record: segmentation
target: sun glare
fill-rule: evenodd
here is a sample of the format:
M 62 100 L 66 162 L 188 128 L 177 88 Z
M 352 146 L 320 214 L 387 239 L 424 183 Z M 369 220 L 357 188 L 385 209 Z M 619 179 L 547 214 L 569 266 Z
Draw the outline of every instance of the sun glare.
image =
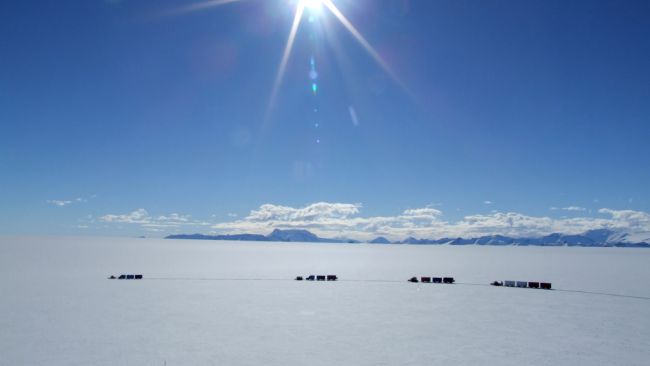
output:
M 408 90 L 379 54 L 345 15 L 339 9 L 332 0 L 296 0 L 289 2 L 295 4 L 295 11 L 291 28 L 272 89 L 267 112 L 267 118 L 273 106 L 282 82 L 298 31 L 304 15 L 308 15 L 310 24 L 327 11 L 333 15 L 388 75 L 407 92 Z M 204 0 L 181 8 L 175 9 L 165 14 L 172 15 L 197 11 L 237 2 L 241 0 Z M 312 90 L 315 94 L 317 86 L 312 86 Z
M 323 3 L 322 0 L 301 0 L 302 5 L 306 8 L 313 11 L 318 11 L 322 10 Z

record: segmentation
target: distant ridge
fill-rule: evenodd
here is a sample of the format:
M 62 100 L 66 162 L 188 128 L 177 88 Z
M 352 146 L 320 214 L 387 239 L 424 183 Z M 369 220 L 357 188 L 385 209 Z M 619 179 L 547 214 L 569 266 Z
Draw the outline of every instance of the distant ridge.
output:
M 246 234 L 224 235 L 206 235 L 196 233 L 198 234 L 181 234 L 169 235 L 164 238 L 167 239 L 181 239 L 204 240 L 219 240 L 242 241 L 270 241 L 267 236 L 256 234 Z
M 359 241 L 350 239 L 335 239 L 321 238 L 307 230 L 286 230 L 276 229 L 268 235 L 254 234 L 213 235 L 193 234 L 184 234 L 170 235 L 164 238 L 167 239 L 183 239 L 206 240 L 218 240 L 241 241 L 254 241 L 277 242 L 302 242 L 325 243 L 359 243 Z
M 411 237 L 407 238 L 402 241 L 394 242 L 397 244 L 414 244 L 425 245 L 430 244 L 467 245 L 499 245 L 536 246 L 574 246 L 597 247 L 650 247 L 650 233 L 647 234 L 646 239 L 642 240 L 638 240 L 638 236 L 633 236 L 626 233 L 622 233 L 606 229 L 589 230 L 582 234 L 567 234 L 555 233 L 540 237 L 524 237 L 518 238 L 499 235 L 491 235 L 468 239 L 460 237 L 456 238 L 426 239 L 418 239 Z
M 369 243 L 376 244 L 391 244 L 391 242 L 387 239 L 385 237 L 381 237 L 381 236 L 369 241 Z
M 381 236 L 368 242 L 374 244 L 452 245 L 489 245 L 502 246 L 506 245 L 529 246 L 572 246 L 595 247 L 635 247 L 650 248 L 650 233 L 632 234 L 619 232 L 606 229 L 589 230 L 582 234 L 567 234 L 555 233 L 540 237 L 527 237 L 517 238 L 500 235 L 491 235 L 468 239 L 464 238 L 418 239 L 413 237 L 409 237 L 401 241 L 392 242 Z M 276 229 L 268 235 L 254 234 L 216 235 L 190 234 L 184 234 L 168 235 L 165 239 L 223 240 L 238 241 L 292 242 L 323 243 L 359 243 L 359 241 L 350 239 L 339 239 L 321 238 L 307 230 L 287 230 Z

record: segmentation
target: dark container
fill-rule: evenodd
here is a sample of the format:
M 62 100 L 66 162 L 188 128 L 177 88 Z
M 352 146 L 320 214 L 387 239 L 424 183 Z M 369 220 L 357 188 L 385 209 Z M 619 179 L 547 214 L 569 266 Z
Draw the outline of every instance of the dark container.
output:
M 300 281 L 304 280 L 303 279 L 303 277 L 301 276 L 297 276 L 295 279 L 295 280 Z
M 135 277 L 135 279 L 143 279 L 143 275 L 141 274 L 136 274 Z
M 338 280 L 338 277 L 335 275 L 327 275 L 327 281 L 334 281 Z
M 432 280 L 433 283 L 442 283 L 442 278 L 440 277 L 433 277 Z
M 540 288 L 540 283 L 538 282 L 528 282 L 528 287 L 531 288 L 536 288 L 536 289 Z
M 326 280 L 326 276 L 324 275 L 317 275 L 317 278 L 316 276 L 317 281 L 324 281 Z
M 429 283 L 431 282 L 431 278 L 429 277 L 422 276 L 421 278 L 421 282 L 425 283 Z
M 539 284 L 541 289 L 546 289 L 550 290 L 552 287 L 551 283 L 547 283 L 543 282 Z
M 443 279 L 443 283 L 448 284 L 453 284 L 455 281 L 453 277 L 444 277 Z

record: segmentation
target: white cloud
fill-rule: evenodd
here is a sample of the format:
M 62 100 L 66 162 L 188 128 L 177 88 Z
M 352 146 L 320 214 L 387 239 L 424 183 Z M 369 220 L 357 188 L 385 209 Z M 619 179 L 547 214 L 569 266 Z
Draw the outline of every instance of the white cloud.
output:
M 323 237 L 344 237 L 365 240 L 380 236 L 384 236 L 394 240 L 412 236 L 418 238 L 447 238 L 463 237 L 467 238 L 498 234 L 516 237 L 547 235 L 553 233 L 577 234 L 593 229 L 609 228 L 637 232 L 650 231 L 650 214 L 640 211 L 626 210 L 600 209 L 597 216 L 552 218 L 543 216 L 531 216 L 514 212 L 492 212 L 488 214 L 467 215 L 454 222 L 444 220 L 443 211 L 430 207 L 407 209 L 400 214 L 392 216 L 374 216 L 364 217 L 359 214 L 363 205 L 356 203 L 338 203 L 318 202 L 297 208 L 271 204 L 265 204 L 251 211 L 247 216 L 227 222 L 209 223 L 193 219 L 189 216 L 176 213 L 154 216 L 141 208 L 126 214 L 109 214 L 98 218 L 102 222 L 115 225 L 126 224 L 138 225 L 144 230 L 154 231 L 187 230 L 192 227 L 199 228 L 211 227 L 214 233 L 248 233 L 267 234 L 274 229 L 305 229 Z
M 367 239 L 379 235 L 395 237 L 416 236 L 429 236 L 443 232 L 448 224 L 441 220 L 442 211 L 429 207 L 405 210 L 401 215 L 393 216 L 357 217 L 361 204 L 352 204 L 320 202 L 301 208 L 297 208 L 268 204 L 262 205 L 258 210 L 254 210 L 246 217 L 237 221 L 214 224 L 213 228 L 221 232 L 247 232 L 264 234 L 275 228 L 282 228 L 287 229 L 296 228 L 307 229 L 319 235 L 328 237 L 345 236 L 363 239 Z
M 569 206 L 567 207 L 550 207 L 550 210 L 556 210 L 573 211 L 587 211 L 587 209 L 582 207 L 576 206 Z
M 149 223 L 151 219 L 148 213 L 145 209 L 140 208 L 130 213 L 120 215 L 108 214 L 101 217 L 100 218 L 101 221 L 112 223 L 142 224 Z
M 494 203 L 495 202 L 488 200 L 486 200 L 482 202 L 485 203 L 483 204 L 490 205 Z
M 142 226 L 142 228 L 152 231 L 158 231 L 165 228 L 174 228 L 182 226 L 207 226 L 209 223 L 192 220 L 189 215 L 183 215 L 176 213 L 172 213 L 168 215 L 152 216 L 145 209 L 141 208 L 128 213 L 116 215 L 114 214 L 109 214 L 99 217 L 100 221 L 108 223 L 119 224 L 137 224 Z
M 650 231 L 650 214 L 641 211 L 625 210 L 615 210 L 606 208 L 602 208 L 597 212 L 610 216 L 614 226 L 632 231 Z
M 62 207 L 73 203 L 73 201 L 65 200 L 47 200 L 46 202 L 50 204 L 51 204 Z
M 562 210 L 571 211 L 586 211 L 586 208 L 575 206 L 569 206 L 567 207 L 563 207 Z
M 187 215 L 182 215 L 175 213 L 173 213 L 167 216 L 158 216 L 155 220 L 159 222 L 175 222 L 184 223 L 189 222 L 191 216 Z
M 290 221 L 309 221 L 327 218 L 333 219 L 340 218 L 346 218 L 359 212 L 360 204 L 329 203 L 323 202 L 319 202 L 307 206 L 303 208 L 297 209 L 291 207 L 268 204 L 263 205 L 257 210 L 252 210 L 247 219 L 251 221 L 267 221 L 271 220 Z
M 66 206 L 75 203 L 83 203 L 88 202 L 88 199 L 81 197 L 80 197 L 70 200 L 48 200 L 45 202 L 61 207 Z M 95 195 L 94 194 L 91 198 L 95 197 Z
M 248 216 L 237 221 L 216 224 L 212 227 L 222 232 L 240 232 L 267 233 L 274 228 L 302 228 L 310 230 L 320 235 L 338 236 L 353 233 L 358 234 L 374 232 L 381 232 L 398 228 L 416 228 L 423 225 L 430 225 L 442 213 L 434 208 L 413 209 L 404 211 L 402 215 L 395 217 L 374 217 L 368 218 L 356 217 L 361 208 L 360 204 L 318 202 L 299 208 L 269 204 L 265 204 L 256 210 L 252 210 Z
M 430 218 L 441 216 L 442 212 L 439 210 L 428 207 L 427 208 L 413 209 L 408 209 L 403 212 L 404 217 L 405 216 L 416 217 L 432 217 Z
M 423 238 L 462 237 L 473 237 L 498 234 L 517 237 L 546 235 L 557 232 L 569 234 L 578 234 L 592 229 L 607 228 L 615 229 L 619 228 L 637 231 L 650 231 L 650 214 L 637 211 L 601 209 L 599 213 L 611 216 L 609 218 L 595 217 L 581 217 L 557 218 L 530 216 L 514 212 L 494 212 L 482 215 L 468 215 L 455 222 L 443 221 L 443 213 L 439 210 L 429 207 L 404 210 L 401 215 L 362 217 L 358 216 L 362 206 L 358 204 L 333 203 L 319 202 L 302 208 L 265 204 L 242 219 L 214 224 L 212 228 L 221 233 L 253 233 L 266 234 L 275 228 L 286 229 L 306 229 L 324 237 L 338 237 L 342 236 L 364 240 L 382 235 L 395 239 L 402 239 L 408 236 Z

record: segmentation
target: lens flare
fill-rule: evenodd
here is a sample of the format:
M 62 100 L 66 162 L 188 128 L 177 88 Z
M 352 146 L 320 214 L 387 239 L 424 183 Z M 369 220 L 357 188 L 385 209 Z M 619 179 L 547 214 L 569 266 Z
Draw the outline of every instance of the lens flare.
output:
M 320 0 L 340 22 L 353 36 L 357 41 L 380 66 L 397 84 L 406 89 L 401 81 L 389 66 L 372 46 L 354 26 L 333 3 L 331 0 Z
M 306 8 L 312 11 L 318 11 L 322 10 L 323 2 L 322 0 L 301 0 L 302 5 Z
M 308 21 L 314 23 L 327 10 L 332 14 L 376 62 L 393 80 L 397 84 L 403 88 L 407 93 L 411 94 L 404 84 L 397 76 L 374 48 L 349 20 L 339 9 L 332 0 L 297 0 L 294 17 L 289 36 L 285 45 L 280 64 L 273 84 L 265 121 L 267 120 L 276 100 L 287 66 L 298 30 L 303 17 L 306 11 L 308 12 Z M 204 0 L 178 8 L 164 14 L 165 15 L 178 15 L 203 10 L 241 1 L 242 0 Z M 309 74 L 311 81 L 311 89 L 314 95 L 318 90 L 317 81 L 319 77 L 318 73 L 315 68 L 314 58 L 311 58 L 311 68 Z
M 290 56 L 293 45 L 299 26 L 304 10 L 304 5 L 302 2 L 297 6 L 291 30 L 284 50 L 283 55 L 273 87 L 269 104 L 269 111 L 273 106 L 286 69 L 287 64 Z
M 160 15 L 165 16 L 170 16 L 177 15 L 199 11 L 232 3 L 240 1 L 241 0 L 209 0 L 191 4 L 168 11 L 160 14 Z

